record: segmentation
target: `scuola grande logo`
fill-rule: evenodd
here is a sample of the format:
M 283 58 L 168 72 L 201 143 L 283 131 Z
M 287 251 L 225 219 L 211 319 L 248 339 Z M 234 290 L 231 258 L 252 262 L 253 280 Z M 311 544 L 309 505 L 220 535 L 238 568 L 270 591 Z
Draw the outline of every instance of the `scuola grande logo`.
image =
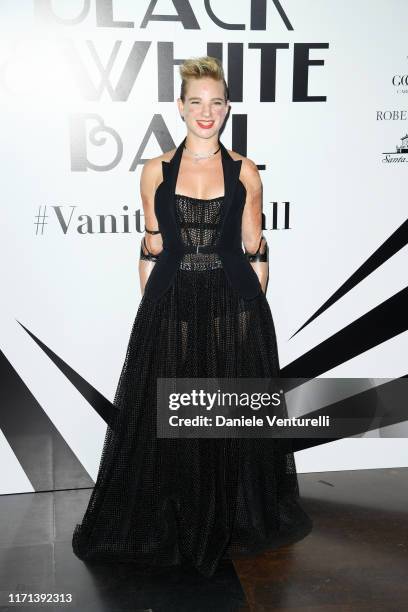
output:
M 401 143 L 396 145 L 396 150 L 389 152 L 383 152 L 383 156 L 382 161 L 384 163 L 403 163 L 408 161 L 408 134 L 407 134 L 401 138 Z

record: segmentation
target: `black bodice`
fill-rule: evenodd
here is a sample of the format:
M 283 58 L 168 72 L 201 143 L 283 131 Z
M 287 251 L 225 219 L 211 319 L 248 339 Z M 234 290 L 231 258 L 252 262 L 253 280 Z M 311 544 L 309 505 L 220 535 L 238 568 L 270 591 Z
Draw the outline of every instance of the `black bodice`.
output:
M 223 202 L 223 197 L 208 199 L 202 199 L 180 194 L 176 194 L 176 215 L 183 244 L 187 246 L 207 245 L 215 245 L 219 237 L 219 233 L 221 216 L 221 210 Z M 193 271 L 208 270 L 222 267 L 222 263 L 219 256 L 216 252 L 210 253 L 199 252 L 184 254 L 180 264 L 180 269 Z

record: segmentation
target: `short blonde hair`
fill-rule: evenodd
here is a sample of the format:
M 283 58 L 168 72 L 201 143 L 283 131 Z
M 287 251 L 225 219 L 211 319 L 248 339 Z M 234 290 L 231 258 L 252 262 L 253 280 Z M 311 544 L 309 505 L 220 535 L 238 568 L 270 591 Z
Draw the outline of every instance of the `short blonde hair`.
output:
M 214 80 L 223 82 L 224 88 L 224 97 L 226 102 L 229 98 L 229 92 L 227 84 L 225 80 L 223 68 L 219 59 L 211 56 L 203 56 L 201 57 L 191 58 L 186 60 L 179 66 L 179 70 L 182 81 L 180 95 L 180 97 L 184 104 L 188 81 L 189 79 L 207 77 L 213 78 Z

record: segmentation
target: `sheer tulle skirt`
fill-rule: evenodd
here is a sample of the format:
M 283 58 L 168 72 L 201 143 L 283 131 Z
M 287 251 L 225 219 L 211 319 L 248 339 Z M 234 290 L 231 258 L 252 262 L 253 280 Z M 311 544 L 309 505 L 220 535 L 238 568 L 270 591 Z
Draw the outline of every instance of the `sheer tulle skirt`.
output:
M 142 298 L 132 327 L 125 359 L 114 399 L 117 412 L 113 426 L 107 428 L 97 480 L 81 524 L 76 526 L 73 536 L 73 548 L 76 555 L 86 561 L 129 561 L 145 572 L 187 562 L 205 575 L 211 576 L 222 558 L 251 554 L 299 540 L 312 530 L 312 522 L 300 505 L 296 468 L 289 441 L 281 439 L 165 439 L 156 437 L 156 377 L 279 377 L 279 364 L 274 325 L 269 305 L 264 293 L 252 300 L 244 300 L 230 285 L 222 268 L 195 272 L 179 269 L 172 286 L 158 303 Z

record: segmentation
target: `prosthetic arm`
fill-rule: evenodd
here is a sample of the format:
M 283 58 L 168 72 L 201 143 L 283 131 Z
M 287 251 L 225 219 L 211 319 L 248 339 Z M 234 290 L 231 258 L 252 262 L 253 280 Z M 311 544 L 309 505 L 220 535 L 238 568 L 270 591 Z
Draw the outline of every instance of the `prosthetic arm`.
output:
M 246 193 L 246 199 L 242 217 L 242 239 L 244 246 L 245 255 L 252 266 L 257 275 L 263 291 L 266 292 L 269 274 L 269 250 L 267 242 L 263 235 L 262 220 L 262 184 L 257 166 L 252 160 L 247 159 L 243 179 L 245 183 Z

